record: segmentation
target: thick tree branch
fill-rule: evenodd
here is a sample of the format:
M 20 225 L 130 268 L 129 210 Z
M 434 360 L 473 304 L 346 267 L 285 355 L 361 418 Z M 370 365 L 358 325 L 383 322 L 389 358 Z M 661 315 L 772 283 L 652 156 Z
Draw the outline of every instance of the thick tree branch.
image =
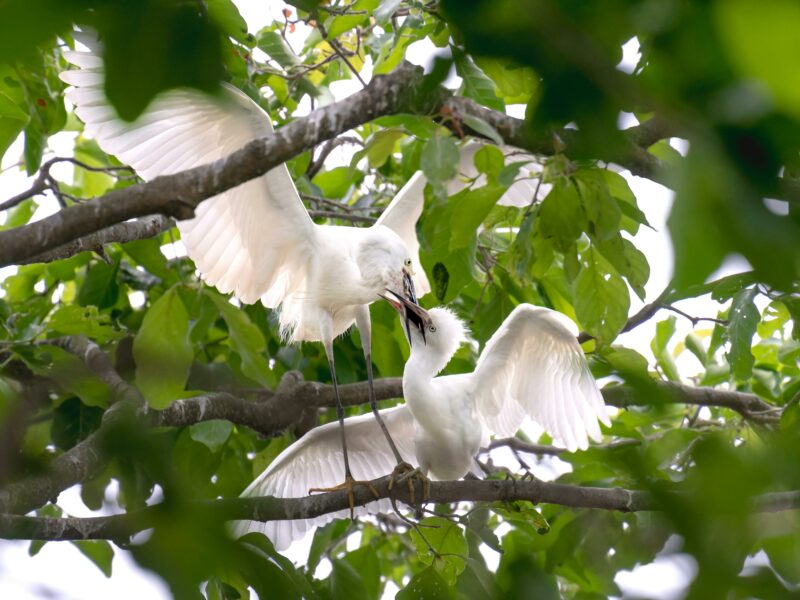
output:
M 43 263 L 68 258 L 83 251 L 100 251 L 105 243 L 124 243 L 137 240 L 147 239 L 169 229 L 175 225 L 173 219 L 160 215 L 151 215 L 139 219 L 116 224 L 79 238 L 53 249 L 20 261 L 20 264 Z
M 558 504 L 563 506 L 629 512 L 662 510 L 659 502 L 647 492 L 617 488 L 584 487 L 533 480 L 475 480 L 432 482 L 430 486 L 429 503 L 450 503 L 466 501 L 483 502 L 526 500 L 536 503 Z M 120 515 L 85 518 L 45 518 L 0 514 L 0 538 L 12 539 L 63 540 L 108 539 L 119 541 L 126 540 L 134 534 L 152 527 L 158 523 L 164 507 L 157 505 L 142 510 Z M 262 521 L 310 518 L 347 509 L 348 500 L 345 492 L 334 492 L 300 498 L 279 499 L 270 497 L 229 499 L 192 503 L 192 508 L 205 517 L 226 520 L 248 519 Z M 800 491 L 765 493 L 752 499 L 752 511 L 757 512 L 773 512 L 800 508 Z M 374 500 L 372 494 L 362 487 L 355 489 L 355 505 L 364 505 Z M 389 498 L 388 477 L 372 481 L 381 498 Z M 408 490 L 401 486 L 394 489 L 395 499 L 409 503 Z
M 406 112 L 432 114 L 440 108 L 443 100 L 439 89 L 422 98 L 420 91 L 423 74 L 421 69 L 405 64 L 386 76 L 375 77 L 366 88 L 344 100 L 322 108 L 281 128 L 269 137 L 255 140 L 229 156 L 209 164 L 171 175 L 158 177 L 151 181 L 110 192 L 99 198 L 69 207 L 43 220 L 8 231 L 0 232 L 0 266 L 14 264 L 99 230 L 133 218 L 156 214 L 182 219 L 191 218 L 197 205 L 204 200 L 260 175 L 319 143 L 332 138 L 350 129 L 381 116 Z
M 252 402 L 227 393 L 211 394 L 177 401 L 163 411 L 148 411 L 148 419 L 153 425 L 183 426 L 214 419 L 226 419 L 236 424 L 249 427 L 267 436 L 275 436 L 298 421 L 306 408 L 336 406 L 332 385 L 303 381 L 298 373 L 290 372 L 283 379 L 275 394 L 266 400 Z M 103 451 L 103 436 L 108 430 L 107 422 L 113 419 L 114 411 L 133 404 L 140 406 L 134 395 L 128 401 L 118 403 L 105 414 L 103 426 L 79 444 L 55 459 L 47 472 L 10 485 L 0 492 L 0 512 L 25 512 L 45 503 L 70 486 L 94 478 L 109 460 Z M 640 387 L 618 386 L 602 389 L 606 404 L 617 407 L 644 406 L 656 404 L 684 404 L 725 407 L 736 411 L 746 418 L 759 422 L 772 422 L 778 418 L 774 408 L 753 394 L 697 387 L 665 382 L 652 382 Z M 375 380 L 375 395 L 378 400 L 402 398 L 402 381 L 399 377 Z M 340 386 L 343 404 L 350 406 L 367 404 L 368 388 L 366 382 Z M 87 363 L 100 374 L 104 372 L 103 361 L 90 363 L 86 352 Z M 128 384 L 124 382 L 113 385 L 124 391 Z M 107 372 L 100 377 L 110 377 L 114 377 Z
M 754 394 L 728 390 L 692 386 L 671 382 L 658 381 L 637 386 L 614 386 L 603 388 L 602 392 L 606 404 L 622 408 L 634 406 L 668 404 L 682 404 L 728 408 L 737 412 L 747 419 L 761 423 L 773 423 L 779 421 L 780 409 L 767 403 Z M 649 403 L 642 396 L 649 392 Z

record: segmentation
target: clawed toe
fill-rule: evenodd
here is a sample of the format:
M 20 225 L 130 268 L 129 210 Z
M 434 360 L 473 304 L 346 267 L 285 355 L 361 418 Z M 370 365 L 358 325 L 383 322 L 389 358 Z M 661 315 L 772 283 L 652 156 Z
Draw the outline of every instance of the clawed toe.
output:
M 423 493 L 422 501 L 426 502 L 429 497 L 430 480 L 419 468 L 415 468 L 407 462 L 399 462 L 390 476 L 387 488 L 391 491 L 396 484 L 401 484 L 404 482 L 408 485 L 409 498 L 412 505 L 416 503 L 416 489 L 414 483 L 415 478 L 422 483 Z
M 380 498 L 380 494 L 370 481 L 354 480 L 352 476 L 347 474 L 344 482 L 335 486 L 327 488 L 309 488 L 309 494 L 317 492 L 323 493 L 346 490 L 350 509 L 350 516 L 351 520 L 355 520 L 354 515 L 354 510 L 355 506 L 353 490 L 356 486 L 362 486 L 367 488 L 373 495 L 376 499 Z

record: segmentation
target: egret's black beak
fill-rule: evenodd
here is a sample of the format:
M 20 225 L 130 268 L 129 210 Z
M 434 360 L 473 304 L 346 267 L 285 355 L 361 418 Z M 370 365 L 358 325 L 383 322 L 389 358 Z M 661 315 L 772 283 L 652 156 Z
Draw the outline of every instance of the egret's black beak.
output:
M 417 304 L 391 290 L 387 290 L 387 295 L 380 294 L 381 297 L 388 301 L 400 316 L 404 323 L 409 341 L 411 345 L 410 326 L 413 324 L 418 330 L 422 336 L 424 342 L 426 342 L 426 331 L 431 322 L 431 318 L 427 312 Z
M 418 300 L 416 296 L 414 284 L 411 275 L 408 271 L 404 271 L 403 278 L 403 292 L 406 298 L 411 302 L 416 305 L 418 305 Z

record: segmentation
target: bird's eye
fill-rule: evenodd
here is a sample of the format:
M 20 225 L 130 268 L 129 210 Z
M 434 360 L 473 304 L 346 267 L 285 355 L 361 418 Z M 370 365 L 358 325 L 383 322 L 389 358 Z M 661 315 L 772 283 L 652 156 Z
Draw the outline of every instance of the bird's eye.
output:
M 412 264 L 412 260 L 409 258 L 408 258 L 404 261 L 404 265 L 407 267 L 410 267 Z
M 434 325 L 430 325 L 432 326 L 429 326 L 429 330 L 431 333 L 436 332 L 436 327 Z

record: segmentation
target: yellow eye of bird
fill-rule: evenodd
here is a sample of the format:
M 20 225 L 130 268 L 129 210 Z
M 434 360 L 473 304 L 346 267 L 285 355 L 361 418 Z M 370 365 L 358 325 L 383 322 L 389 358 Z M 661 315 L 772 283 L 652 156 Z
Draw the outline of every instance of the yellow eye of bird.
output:
M 412 264 L 412 262 L 410 258 L 404 261 L 404 263 L 406 267 L 410 267 Z
M 432 332 L 436 332 L 436 327 L 432 325 L 429 327 L 429 331 Z

